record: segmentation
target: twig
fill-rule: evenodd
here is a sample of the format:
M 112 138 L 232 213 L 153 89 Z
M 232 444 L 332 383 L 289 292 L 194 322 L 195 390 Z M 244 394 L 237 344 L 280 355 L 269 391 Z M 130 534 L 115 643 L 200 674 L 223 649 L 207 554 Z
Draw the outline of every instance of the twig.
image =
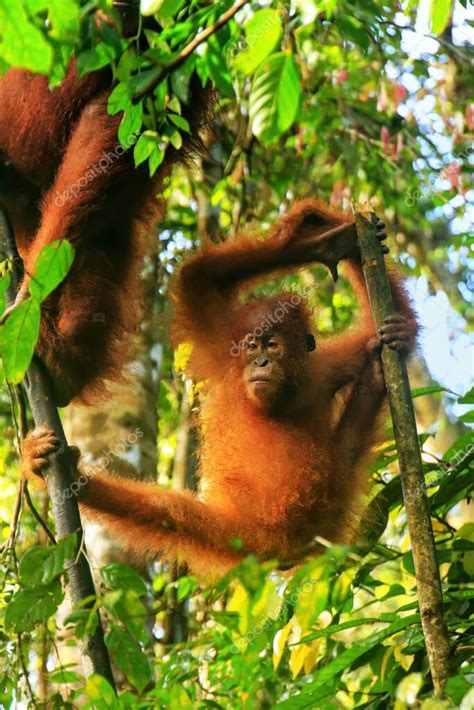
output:
M 19 660 L 27 691 L 27 694 L 32 707 L 37 708 L 38 706 L 32 688 L 29 678 L 28 671 L 23 654 L 22 638 L 21 633 L 17 633 L 17 643 Z
M 151 92 L 163 79 L 166 76 L 173 71 L 189 57 L 196 49 L 201 44 L 214 34 L 230 20 L 245 5 L 250 1 L 248 0 L 237 0 L 237 2 L 227 11 L 211 26 L 202 31 L 167 64 L 163 66 L 163 71 L 154 76 L 143 86 L 135 93 L 134 98 L 139 99 Z
M 43 530 L 50 541 L 54 545 L 58 544 L 53 534 L 44 520 L 36 508 L 31 498 L 28 487 L 25 484 L 24 491 L 24 497 L 30 511 L 35 519 Z

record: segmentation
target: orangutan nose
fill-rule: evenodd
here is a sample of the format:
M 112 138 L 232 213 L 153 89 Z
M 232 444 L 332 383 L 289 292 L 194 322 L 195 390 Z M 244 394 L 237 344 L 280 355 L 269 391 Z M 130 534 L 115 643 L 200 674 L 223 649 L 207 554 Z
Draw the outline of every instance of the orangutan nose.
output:
M 268 358 L 262 356 L 258 356 L 254 361 L 254 364 L 258 367 L 265 367 L 269 362 Z

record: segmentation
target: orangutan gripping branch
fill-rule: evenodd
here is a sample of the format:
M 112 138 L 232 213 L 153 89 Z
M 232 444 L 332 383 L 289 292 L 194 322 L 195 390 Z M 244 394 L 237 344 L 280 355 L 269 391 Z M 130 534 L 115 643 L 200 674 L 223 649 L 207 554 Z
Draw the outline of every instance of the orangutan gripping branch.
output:
M 397 277 L 390 276 L 397 314 L 389 317 L 377 335 L 371 320 L 352 217 L 332 212 L 318 202 L 309 199 L 296 205 L 263 239 L 242 235 L 220 246 L 206 245 L 184 263 L 171 290 L 174 308 L 173 343 L 192 342 L 193 348 L 188 371 L 194 379 L 206 381 L 201 410 L 200 493 L 178 492 L 100 474 L 78 478 L 80 507 L 85 516 L 105 524 L 137 554 L 185 560 L 193 571 L 208 578 L 228 569 L 247 553 L 291 559 L 317 534 L 333 541 L 345 541 L 356 529 L 362 494 L 367 485 L 366 471 L 374 444 L 380 441 L 379 426 L 385 391 L 379 355 L 382 344 L 408 354 L 416 338 L 416 319 Z M 358 296 L 362 314 L 354 330 L 316 344 L 308 308 L 296 294 L 283 293 L 275 299 L 261 299 L 242 305 L 240 298 L 242 291 L 265 277 L 322 261 L 334 274 L 339 260 L 346 260 L 347 273 Z M 57 443 L 50 431 L 34 431 L 26 441 L 23 462 L 24 475 L 37 477 Z M 383 223 L 378 225 L 378 237 L 384 239 Z

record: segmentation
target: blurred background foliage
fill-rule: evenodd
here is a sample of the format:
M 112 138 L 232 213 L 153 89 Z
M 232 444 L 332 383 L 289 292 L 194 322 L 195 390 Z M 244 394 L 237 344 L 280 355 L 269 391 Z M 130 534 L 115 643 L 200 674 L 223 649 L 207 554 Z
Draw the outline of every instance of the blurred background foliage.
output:
M 388 524 L 367 555 L 338 546 L 285 575 L 250 558 L 215 588 L 203 589 L 182 570 L 139 565 L 106 540 L 105 532 L 89 531 L 88 550 L 98 571 L 99 603 L 107 619 L 107 637 L 121 693 L 118 702 L 102 678 L 82 679 L 75 648 L 87 629 L 88 614 L 67 609 L 62 584 L 68 542 L 52 547 L 26 501 L 19 518 L 17 442 L 10 401 L 16 389 L 4 382 L 1 393 L 0 490 L 1 581 L 0 596 L 0 707 L 195 708 L 471 708 L 474 702 L 473 629 L 474 524 L 472 520 L 473 392 L 469 392 L 473 352 L 467 324 L 472 313 L 472 228 L 474 220 L 472 65 L 472 6 L 448 0 L 394 1 L 348 0 L 243 2 L 237 14 L 182 61 L 175 61 L 192 40 L 231 8 L 233 3 L 172 0 L 142 0 L 141 38 L 124 39 L 115 27 L 94 22 L 93 10 L 110 11 L 110 2 L 0 0 L 0 70 L 16 65 L 49 75 L 53 87 L 60 81 L 73 54 L 82 73 L 111 64 L 116 82 L 109 110 L 124 112 L 119 138 L 126 145 L 132 136 L 136 163 L 147 160 L 153 173 L 170 143 L 177 148 L 187 127 L 180 110 L 209 81 L 216 87 L 215 129 L 208 139 L 208 154 L 190 169 L 177 171 L 166 186 L 167 213 L 151 243 L 143 274 L 147 312 L 130 367 L 132 385 L 117 388 L 103 408 L 62 412 L 70 438 L 93 461 L 106 454 L 113 470 L 177 487 L 194 486 L 196 440 L 191 425 L 196 404 L 192 389 L 174 369 L 169 337 L 168 281 L 184 255 L 205 235 L 222 242 L 241 229 L 266 229 L 296 199 L 314 195 L 339 208 L 369 202 L 387 224 L 392 258 L 403 270 L 423 328 L 411 375 L 449 625 L 455 647 L 446 699 L 433 699 L 416 601 L 416 585 L 398 475 L 397 456 L 390 427 L 370 474 Z M 318 267 L 286 278 L 286 285 L 304 295 L 313 307 L 320 335 L 350 327 L 358 310 L 345 278 L 333 284 L 325 269 Z M 35 511 L 48 521 L 48 500 L 34 494 Z M 138 445 L 118 447 L 137 426 L 143 434 Z M 1 342 L 5 363 L 14 344 Z M 272 281 L 259 290 L 270 291 L 281 286 Z

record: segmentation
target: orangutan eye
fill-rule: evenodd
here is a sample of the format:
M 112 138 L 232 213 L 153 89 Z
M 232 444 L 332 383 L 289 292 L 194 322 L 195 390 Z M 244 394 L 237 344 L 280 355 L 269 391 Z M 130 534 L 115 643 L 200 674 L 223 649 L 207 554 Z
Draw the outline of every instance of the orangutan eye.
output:
M 278 343 L 274 340 L 269 340 L 266 347 L 274 349 L 278 347 Z
M 257 348 L 257 346 L 255 342 L 251 341 L 247 341 L 246 344 L 247 349 L 252 350 L 256 350 Z

